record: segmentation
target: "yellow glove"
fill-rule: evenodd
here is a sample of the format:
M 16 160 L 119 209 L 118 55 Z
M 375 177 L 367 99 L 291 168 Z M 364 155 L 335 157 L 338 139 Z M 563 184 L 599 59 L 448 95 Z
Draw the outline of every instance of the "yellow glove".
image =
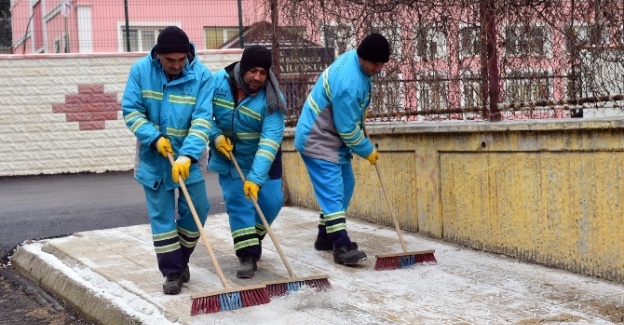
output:
M 179 182 L 179 176 L 184 180 L 189 177 L 190 170 L 191 160 L 188 156 L 180 155 L 176 160 L 173 166 L 172 167 L 172 177 L 174 182 L 177 183 Z
M 223 135 L 220 135 L 215 138 L 215 145 L 216 149 L 229 159 L 230 159 L 229 152 L 233 150 L 233 146 L 230 139 L 229 139 Z
M 372 153 L 368 156 L 366 158 L 372 165 L 376 165 L 375 164 L 379 158 L 379 155 L 376 149 L 374 149 Z
M 166 158 L 168 157 L 167 153 L 172 153 L 173 155 L 173 152 L 170 140 L 166 138 L 161 136 L 157 141 L 156 144 L 156 148 L 159 153 Z
M 247 199 L 251 199 L 252 196 L 256 201 L 258 198 L 259 187 L 258 185 L 254 183 L 249 181 L 245 181 L 243 190 L 245 195 Z

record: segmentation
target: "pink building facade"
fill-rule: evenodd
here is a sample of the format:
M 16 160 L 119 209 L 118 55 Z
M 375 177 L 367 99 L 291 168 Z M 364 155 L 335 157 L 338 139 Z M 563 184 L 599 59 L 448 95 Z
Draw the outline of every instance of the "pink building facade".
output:
M 494 54 L 490 59 L 497 71 L 490 70 L 484 79 L 478 1 L 467 3 L 458 1 L 456 6 L 439 7 L 439 2 L 431 2 L 429 10 L 421 8 L 392 12 L 385 16 L 366 15 L 366 4 L 358 9 L 340 7 L 340 2 L 325 1 L 326 8 L 313 1 L 277 1 L 281 34 L 300 35 L 304 41 L 294 45 L 288 38 L 279 38 L 283 85 L 294 106 L 298 106 L 316 77 L 335 57 L 354 47 L 365 34 L 375 30 L 383 34 L 392 42 L 393 54 L 385 73 L 377 78 L 373 100 L 375 113 L 391 116 L 397 112 L 404 114 L 428 112 L 430 119 L 437 119 L 437 112 L 446 112 L 440 118 L 479 118 L 493 88 L 484 89 L 485 79 L 496 76 L 497 103 L 524 103 L 601 95 L 605 93 L 624 93 L 621 88 L 599 85 L 605 89 L 589 89 L 587 76 L 581 75 L 586 58 L 614 48 L 622 48 L 624 33 L 622 2 L 615 3 L 612 12 L 621 16 L 606 20 L 600 16 L 593 1 L 557 1 L 560 6 L 546 8 L 543 15 L 523 16 L 519 8 L 517 17 L 498 15 L 491 31 L 496 35 Z M 129 30 L 126 35 L 126 9 L 122 0 L 11 0 L 13 35 L 13 53 L 59 53 L 126 52 L 130 44 L 130 51 L 148 51 L 155 43 L 159 31 L 167 25 L 176 25 L 184 29 L 199 50 L 238 47 L 237 39 L 241 28 L 245 33 L 245 42 L 271 46 L 269 0 L 224 0 L 204 1 L 182 0 L 174 2 L 127 0 Z M 569 111 L 551 108 L 506 118 L 569 117 Z M 303 45 L 314 50 L 304 55 L 292 50 Z M 601 76 L 602 80 L 613 79 L 614 75 Z M 300 64 L 300 70 L 288 68 Z M 331 54 L 320 56 L 321 50 Z
M 236 0 L 204 1 L 182 0 L 173 2 L 155 1 L 127 1 L 129 33 L 126 35 L 126 8 L 123 1 L 99 0 L 11 0 L 13 43 L 13 54 L 40 53 L 71 53 L 126 52 L 129 39 L 131 51 L 148 51 L 155 44 L 158 33 L 166 26 L 175 25 L 184 29 L 199 50 L 214 48 L 216 43 L 221 44 L 238 32 L 239 20 L 239 8 Z M 253 16 L 247 12 L 257 13 L 263 10 L 263 6 L 257 6 L 248 1 L 243 1 L 241 17 Z M 245 18 L 244 25 L 248 26 L 254 22 Z

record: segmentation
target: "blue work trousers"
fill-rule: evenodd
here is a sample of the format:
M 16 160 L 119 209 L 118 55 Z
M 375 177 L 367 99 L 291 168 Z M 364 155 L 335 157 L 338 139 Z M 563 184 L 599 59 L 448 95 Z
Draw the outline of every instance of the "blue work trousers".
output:
M 148 214 L 159 268 L 164 277 L 171 273 L 181 273 L 187 264 L 199 238 L 199 230 L 190 209 L 189 204 L 180 189 L 177 201 L 178 217 L 176 221 L 176 190 L 166 190 L 165 186 L 161 185 L 154 188 L 144 186 Z M 202 225 L 205 224 L 210 207 L 204 180 L 203 181 L 186 186 L 193 205 Z
M 350 246 L 351 242 L 346 229 L 346 212 L 353 194 L 355 183 L 355 179 L 351 163 L 341 164 L 335 163 L 320 159 L 311 158 L 304 155 L 301 155 L 308 172 L 318 203 L 321 208 L 321 212 L 318 235 L 319 238 L 327 237 L 338 247 Z
M 240 178 L 234 178 L 231 173 L 227 175 L 219 175 L 219 180 L 222 190 L 227 212 L 229 219 L 229 223 L 233 239 L 236 255 L 240 257 L 244 254 L 249 254 L 254 256 L 260 258 L 262 251 L 261 246 L 261 242 L 267 232 L 260 217 L 255 208 L 252 201 L 246 198 L 243 191 L 243 183 Z M 268 179 L 259 190 L 257 202 L 269 225 L 273 223 L 277 216 L 283 204 L 282 179 Z

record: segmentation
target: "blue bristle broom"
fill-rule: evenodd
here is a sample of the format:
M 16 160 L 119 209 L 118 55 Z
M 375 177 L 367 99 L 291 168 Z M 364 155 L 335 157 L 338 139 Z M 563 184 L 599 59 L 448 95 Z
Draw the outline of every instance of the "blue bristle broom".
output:
M 191 315 L 213 313 L 238 309 L 268 303 L 270 300 L 266 285 L 261 285 L 246 287 L 230 288 L 219 265 L 211 245 L 208 240 L 186 187 L 180 176 L 179 183 L 193 216 L 195 222 L 200 233 L 200 236 L 206 247 L 216 271 L 224 287 L 224 290 L 193 295 L 191 297 L 192 302 L 191 311 Z M 168 157 L 171 164 L 174 164 L 173 156 L 169 152 Z
M 260 217 L 279 255 L 289 274 L 290 278 L 286 280 L 278 280 L 266 283 L 265 283 L 269 297 L 274 297 L 297 291 L 304 286 L 308 286 L 316 289 L 320 291 L 325 290 L 331 287 L 327 275 L 321 275 L 302 277 L 297 277 L 292 270 L 285 256 L 262 211 L 255 198 L 251 198 L 256 210 Z M 232 152 L 230 152 L 230 158 L 236 169 L 242 182 L 245 183 L 245 178 Z
M 384 196 L 389 208 L 395 229 L 398 235 L 403 252 L 401 253 L 397 253 L 381 254 L 375 255 L 376 259 L 375 270 L 389 270 L 409 267 L 419 263 L 436 263 L 437 261 L 434 255 L 435 250 L 425 250 L 408 252 L 405 242 L 404 242 L 399 224 L 382 179 L 380 167 L 378 162 L 374 163 L 378 178 L 382 188 Z M 368 137 L 367 130 L 363 128 L 364 135 Z
M 375 166 L 382 188 L 386 200 L 392 217 L 396 232 L 397 232 L 403 252 L 399 253 L 381 254 L 375 255 L 376 259 L 375 270 L 389 270 L 409 267 L 419 263 L 436 263 L 437 261 L 434 255 L 435 250 L 425 250 L 408 252 L 406 245 L 403 239 L 399 224 L 389 199 L 384 185 L 383 184 L 378 163 L 376 163 Z

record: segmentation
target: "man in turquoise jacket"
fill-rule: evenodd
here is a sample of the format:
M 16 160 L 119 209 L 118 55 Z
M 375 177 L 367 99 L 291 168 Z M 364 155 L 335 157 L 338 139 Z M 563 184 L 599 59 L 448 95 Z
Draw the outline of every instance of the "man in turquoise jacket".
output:
M 147 56 L 136 62 L 131 68 L 121 104 L 125 123 L 137 138 L 137 150 L 134 178 L 143 186 L 159 270 L 166 278 L 163 288 L 164 294 L 176 294 L 180 292 L 183 282 L 188 282 L 190 278 L 188 263 L 199 237 L 199 232 L 184 195 L 178 195 L 178 215 L 177 222 L 175 216 L 176 200 L 175 189 L 179 187 L 178 181 L 183 179 L 202 225 L 204 224 L 210 207 L 204 181 L 207 163 L 207 147 L 212 117 L 212 73 L 197 59 L 195 48 L 182 29 L 170 25 L 159 33 L 157 43 Z M 176 157 L 173 167 L 168 159 L 168 153 Z
M 250 198 L 256 199 L 269 225 L 275 220 L 283 204 L 281 158 L 281 144 L 283 136 L 286 106 L 277 81 L 271 69 L 272 63 L 271 52 L 263 46 L 254 45 L 245 48 L 240 61 L 233 63 L 214 74 L 214 95 L 213 99 L 214 115 L 211 132 L 209 168 L 219 174 L 219 181 L 222 189 L 235 250 L 241 264 L 237 269 L 237 278 L 252 278 L 262 251 L 261 243 L 267 231 Z M 229 152 L 233 152 L 246 180 L 243 183 L 230 159 Z
M 294 143 L 306 166 L 321 210 L 317 238 L 314 245 L 317 250 L 332 250 L 335 264 L 353 265 L 367 258 L 366 254 L 358 249 L 357 243 L 351 241 L 346 229 L 346 212 L 355 187 L 355 180 L 351 163 L 353 153 L 365 158 L 373 165 L 379 157 L 376 149 L 363 132 L 363 125 L 371 97 L 371 77 L 381 72 L 390 55 L 390 47 L 386 38 L 380 34 L 372 33 L 364 38 L 357 49 L 346 52 L 338 58 L 321 74 L 306 101 L 296 127 Z

